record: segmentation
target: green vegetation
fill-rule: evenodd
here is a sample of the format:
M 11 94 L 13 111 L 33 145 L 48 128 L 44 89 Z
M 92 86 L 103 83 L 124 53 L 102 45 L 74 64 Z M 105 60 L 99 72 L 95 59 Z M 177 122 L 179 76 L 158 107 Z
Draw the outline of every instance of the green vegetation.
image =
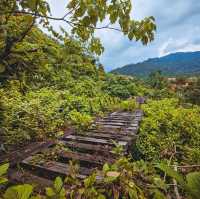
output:
M 78 180 L 78 166 L 70 162 L 70 175 L 66 179 L 56 178 L 52 187 L 47 187 L 42 193 L 37 195 L 35 191 L 35 186 L 29 184 L 10 186 L 6 178 L 8 164 L 0 165 L 0 198 L 5 199 L 62 199 L 67 198 L 94 199 L 118 198 L 143 199 L 172 199 L 180 197 L 198 199 L 199 195 L 200 133 L 199 80 L 183 88 L 175 90 L 171 89 L 169 84 L 160 72 L 152 73 L 145 82 L 132 77 L 106 74 L 103 67 L 97 60 L 97 56 L 104 51 L 99 39 L 94 37 L 95 29 L 114 29 L 110 25 L 103 27 L 98 26 L 104 19 L 108 19 L 110 24 L 118 24 L 121 32 L 131 40 L 141 41 L 144 45 L 153 40 L 155 28 L 154 17 L 146 18 L 140 21 L 136 21 L 130 17 L 131 7 L 131 1 L 92 1 L 72 0 L 68 2 L 65 16 L 61 18 L 51 16 L 49 5 L 46 0 L 2 0 L 0 7 L 0 142 L 1 148 L 0 155 L 11 152 L 22 146 L 35 141 L 58 138 L 70 127 L 76 128 L 77 133 L 87 129 L 95 118 L 116 110 L 132 111 L 138 108 L 134 98 L 138 96 L 146 96 L 149 100 L 142 107 L 145 116 L 142 122 L 134 149 L 129 157 L 122 157 L 120 145 L 113 149 L 121 158 L 111 165 L 105 164 L 102 171 L 97 171 L 82 181 Z M 50 24 L 50 20 L 64 21 L 71 26 L 71 31 L 67 32 L 62 27 L 60 35 L 54 31 Z M 37 22 L 49 31 L 51 36 L 45 34 L 37 27 Z M 44 159 L 52 158 L 52 154 L 46 153 Z M 100 181 L 96 178 L 100 173 L 102 177 Z M 56 150 L 65 149 L 61 146 L 57 146 Z M 57 158 L 55 150 L 53 158 Z
M 10 164 L 3 164 L 5 165 L 1 165 L 0 168 L 0 185 L 1 185 L 7 182 L 7 180 L 4 176 L 7 172 L 9 165 Z
M 152 161 L 158 161 L 164 159 L 169 159 L 173 154 L 173 160 L 179 164 L 200 164 L 200 135 L 199 137 L 200 129 L 200 119 L 198 116 L 200 112 L 200 108 L 196 106 L 189 108 L 185 108 L 180 105 L 177 99 L 170 98 L 172 99 L 153 100 L 143 107 L 145 112 L 146 117 L 144 119 L 141 126 L 141 132 L 137 144 L 138 148 L 144 159 Z
M 50 6 L 46 0 L 33 0 L 19 1 L 13 0 L 5 1 L 3 0 L 0 7 L 0 29 L 2 30 L 0 36 L 0 76 L 1 86 L 0 90 L 1 128 L 1 137 L 6 147 L 12 146 L 14 144 L 23 144 L 29 141 L 40 140 L 49 137 L 56 137 L 62 134 L 67 125 L 66 121 L 70 122 L 78 128 L 87 128 L 94 116 L 101 115 L 105 112 L 112 109 L 112 104 L 117 105 L 121 97 L 124 99 L 130 97 L 131 93 L 127 95 L 121 94 L 117 92 L 112 88 L 110 93 L 106 91 L 110 81 L 116 77 L 107 77 L 101 64 L 97 64 L 95 56 L 101 54 L 103 50 L 99 39 L 94 37 L 95 30 L 100 28 L 96 25 L 107 17 L 111 24 L 118 23 L 120 31 L 131 39 L 139 40 L 146 44 L 153 40 L 155 28 L 154 18 L 150 17 L 140 21 L 133 20 L 130 16 L 131 8 L 131 1 L 124 1 L 123 6 L 117 1 L 99 1 L 95 3 L 91 1 L 69 1 L 66 10 L 66 15 L 61 18 L 51 16 Z M 61 27 L 61 34 L 56 33 L 50 24 L 50 20 L 64 21 L 73 28 L 68 33 Z M 51 37 L 43 33 L 37 26 L 37 22 L 51 33 Z M 103 28 L 111 29 L 110 25 Z M 119 89 L 125 88 L 125 85 Z

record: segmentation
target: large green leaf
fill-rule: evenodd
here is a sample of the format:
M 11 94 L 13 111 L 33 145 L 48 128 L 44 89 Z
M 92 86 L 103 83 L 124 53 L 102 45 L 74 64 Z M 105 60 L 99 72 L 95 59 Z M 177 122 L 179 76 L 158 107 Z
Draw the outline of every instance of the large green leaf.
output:
M 155 190 L 154 194 L 153 199 L 166 199 L 165 195 L 161 192 L 159 190 Z
M 0 185 L 5 183 L 9 180 L 7 178 L 0 177 Z
M 189 173 L 186 177 L 187 182 L 186 189 L 186 190 L 188 194 L 191 199 L 199 199 L 200 197 L 200 172 L 191 172 L 193 173 Z
M 5 70 L 5 66 L 2 64 L 0 64 L 0 73 L 4 72 Z
M 89 176 L 89 177 L 84 180 L 84 184 L 86 188 L 91 187 L 96 181 L 96 175 L 94 172 L 93 174 Z
M 0 176 L 1 176 L 5 174 L 6 174 L 7 170 L 8 170 L 9 164 L 7 163 L 0 166 Z
M 129 187 L 128 192 L 130 199 L 139 199 L 137 192 L 138 191 L 134 188 L 136 187 L 132 188 L 130 188 Z
M 103 167 L 103 172 L 105 173 L 109 171 L 110 169 L 109 165 L 106 163 L 105 163 Z
M 185 186 L 185 182 L 183 176 L 176 171 L 166 164 L 162 163 L 158 164 L 157 166 L 155 166 L 163 171 L 169 176 L 173 178 L 180 184 L 183 186 Z
M 34 188 L 30 185 L 26 184 L 22 185 L 19 185 L 11 187 L 7 189 L 4 195 L 4 199 L 29 199 L 32 193 L 33 189 Z
M 53 197 L 55 194 L 54 190 L 52 188 L 48 187 L 44 190 L 46 191 L 46 195 L 50 197 Z
M 99 194 L 98 198 L 96 199 L 106 199 L 106 198 L 103 194 Z
M 63 184 L 63 182 L 61 178 L 59 177 L 57 177 L 54 182 L 54 187 L 57 193 L 61 191 Z

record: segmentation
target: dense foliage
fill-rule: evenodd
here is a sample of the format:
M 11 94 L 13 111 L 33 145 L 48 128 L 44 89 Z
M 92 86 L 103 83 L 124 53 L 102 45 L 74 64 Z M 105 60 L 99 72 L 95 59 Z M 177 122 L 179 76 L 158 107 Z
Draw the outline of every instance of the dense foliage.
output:
M 199 116 L 200 112 L 200 108 L 196 106 L 189 108 L 185 108 L 180 105 L 177 99 L 171 99 L 165 99 L 158 101 L 151 101 L 143 107 L 145 112 L 146 117 L 144 119 L 141 126 L 141 130 L 137 145 L 144 158 L 147 160 L 155 161 L 159 161 L 163 159 L 170 159 L 171 155 L 175 159 L 172 161 L 176 161 L 180 164 L 200 164 L 200 120 Z
M 13 198 L 20 199 L 62 199 L 69 198 L 71 199 L 76 198 L 91 199 L 95 198 L 99 199 L 114 198 L 114 199 L 125 198 L 136 199 L 134 198 L 147 199 L 151 198 L 154 199 L 164 199 L 175 198 L 173 194 L 173 186 L 175 186 L 175 192 L 176 198 L 180 197 L 177 187 L 181 190 L 188 199 L 198 199 L 200 194 L 199 190 L 200 182 L 200 172 L 191 172 L 184 177 L 183 175 L 173 170 L 171 167 L 164 163 L 154 165 L 140 161 L 134 162 L 130 159 L 125 158 L 121 158 L 112 165 L 105 164 L 102 171 L 95 172 L 82 181 L 77 180 L 78 171 L 78 167 L 71 162 L 70 163 L 70 175 L 63 180 L 59 177 L 56 178 L 51 188 L 46 186 L 44 194 L 38 194 L 34 192 L 34 186 L 29 184 L 19 185 L 9 187 L 2 195 L 3 199 L 9 199 Z M 0 185 L 3 186 L 7 181 L 5 175 L 9 165 L 5 163 L 5 165 L 0 166 Z M 177 184 L 169 184 L 172 177 Z M 165 177 L 166 173 L 170 177 L 166 181 Z M 165 176 L 161 176 L 160 172 L 165 172 Z M 101 181 L 96 177 L 101 175 Z M 69 189 L 66 187 L 71 187 L 72 185 L 74 189 Z
M 11 0 L 2 0 L 0 7 L 0 77 L 1 84 L 0 109 L 1 125 L 0 134 L 2 142 L 7 146 L 24 143 L 29 140 L 43 139 L 47 137 L 56 137 L 62 134 L 67 125 L 66 121 L 70 122 L 78 128 L 86 128 L 91 122 L 93 116 L 100 115 L 110 109 L 112 104 L 118 105 L 120 94 L 104 92 L 108 84 L 105 76 L 104 67 L 100 64 L 96 64 L 96 59 L 94 54 L 99 55 L 104 51 L 99 39 L 94 37 L 95 29 L 116 29 L 129 37 L 130 40 L 134 39 L 145 44 L 153 40 L 156 27 L 152 16 L 139 21 L 131 19 L 130 14 L 132 6 L 130 1 L 124 1 L 122 4 L 117 1 L 99 1 L 95 2 L 89 1 L 80 1 L 72 0 L 67 3 L 66 8 L 66 14 L 60 18 L 51 15 L 51 9 L 47 0 L 27 0 L 23 1 Z M 72 27 L 67 31 L 62 28 L 59 34 L 53 30 L 50 20 L 63 21 Z M 42 27 L 47 29 L 53 38 L 46 35 L 38 28 L 38 23 Z M 106 19 L 109 19 L 109 25 L 102 27 L 97 26 Z M 118 24 L 119 28 L 110 27 L 110 24 Z M 125 99 L 131 95 L 122 96 Z
M 30 61 L 23 55 L 15 59 L 19 68 L 12 65 L 0 74 L 0 77 L 2 85 L 0 90 L 1 94 L 0 98 L 1 112 L 1 135 L 4 145 L 10 146 L 14 143 L 22 144 L 28 141 L 60 136 L 68 126 L 67 121 L 78 128 L 87 128 L 92 121 L 94 116 L 101 115 L 105 112 L 120 107 L 120 99 L 126 99 L 132 96 L 145 94 L 146 90 L 145 86 L 140 85 L 135 79 L 125 77 L 106 75 L 102 65 L 96 65 L 93 55 L 83 47 L 79 41 L 71 39 L 66 39 L 64 45 L 59 43 L 43 34 L 39 29 L 34 28 L 28 37 L 24 41 L 26 45 L 33 45 L 41 50 L 35 54 L 29 54 Z M 21 69 L 21 65 L 26 65 L 27 67 Z
M 117 76 L 109 74 L 106 79 L 106 81 L 103 86 L 103 90 L 107 93 L 114 97 L 120 97 L 121 99 L 125 99 L 140 95 L 141 96 L 145 96 L 149 94 L 150 92 L 150 88 L 149 88 L 141 81 L 137 79 L 131 77 L 123 76 Z
M 63 17 L 52 16 L 50 6 L 47 0 L 2 0 L 0 7 L 0 28 L 1 32 L 0 37 L 0 71 L 10 70 L 11 63 L 15 67 L 23 69 L 28 67 L 29 63 L 37 62 L 37 56 L 43 49 L 43 44 L 47 41 L 43 41 L 38 38 L 42 45 L 41 46 L 39 41 L 36 45 L 33 40 L 30 40 L 31 33 L 38 21 L 44 29 L 45 27 L 58 40 L 63 42 L 71 35 L 80 40 L 82 44 L 85 44 L 90 51 L 100 55 L 104 49 L 98 37 L 97 39 L 94 34 L 96 29 L 111 29 L 119 31 L 128 36 L 130 40 L 140 41 L 144 44 L 146 44 L 154 39 L 154 33 L 156 28 L 153 17 L 148 17 L 140 21 L 132 19 L 130 15 L 132 7 L 131 1 L 129 0 L 121 2 L 116 0 L 112 1 L 85 1 L 69 0 L 65 6 L 66 12 Z M 70 27 L 68 32 L 61 27 L 63 34 L 59 34 L 53 30 L 50 21 L 52 20 L 65 22 Z M 108 25 L 99 27 L 99 26 L 106 18 L 108 21 Z M 110 27 L 110 24 L 118 24 L 119 28 Z M 21 64 L 18 64 L 19 57 L 23 58 Z M 28 56 L 35 55 L 33 60 Z

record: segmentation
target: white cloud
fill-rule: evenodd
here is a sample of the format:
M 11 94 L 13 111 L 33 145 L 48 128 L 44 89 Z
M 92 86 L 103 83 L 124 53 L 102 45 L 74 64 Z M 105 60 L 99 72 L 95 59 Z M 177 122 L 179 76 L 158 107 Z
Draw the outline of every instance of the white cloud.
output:
M 180 29 L 176 28 L 176 34 L 171 37 L 161 45 L 158 49 L 158 51 L 159 57 L 167 55 L 172 53 L 179 52 L 189 52 L 200 51 L 200 37 L 199 33 L 200 31 L 200 27 L 191 25 L 192 28 L 188 28 L 188 30 L 186 30 L 185 26 L 182 26 Z M 184 34 L 181 33 L 185 32 L 184 33 Z
M 200 51 L 200 44 L 195 45 L 197 44 L 190 44 L 188 45 L 183 48 L 178 50 L 177 52 L 189 52 Z
M 174 39 L 170 38 L 162 45 L 161 46 L 159 49 L 159 57 L 161 57 L 165 55 L 166 55 L 166 50 L 170 44 L 173 40 Z
M 159 50 L 159 57 L 161 57 L 172 53 L 179 52 L 189 52 L 200 51 L 200 44 L 195 44 L 189 43 L 189 41 L 176 40 L 171 38 L 167 41 L 167 42 L 162 45 Z

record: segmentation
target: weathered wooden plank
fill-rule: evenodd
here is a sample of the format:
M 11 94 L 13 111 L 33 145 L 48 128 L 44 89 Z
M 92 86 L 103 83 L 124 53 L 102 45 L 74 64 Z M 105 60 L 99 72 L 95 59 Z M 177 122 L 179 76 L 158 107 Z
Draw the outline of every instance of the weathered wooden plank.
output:
M 142 119 L 142 117 L 136 117 L 131 121 L 141 121 Z
M 22 161 L 21 165 L 26 169 L 30 170 L 32 172 L 36 175 L 38 175 L 52 180 L 56 178 L 57 176 L 64 177 L 68 176 L 70 173 L 70 167 L 68 164 L 64 163 L 57 162 L 53 161 L 48 161 L 44 164 L 42 165 L 34 164 L 30 163 L 32 156 L 30 156 L 30 157 Z M 77 178 L 84 179 L 86 176 L 91 174 L 93 170 L 88 168 L 80 167 L 80 174 L 77 175 Z
M 135 116 L 139 115 L 142 116 L 143 114 L 144 113 L 140 111 L 136 111 L 134 114 Z
M 142 118 L 143 115 L 141 114 L 137 114 L 133 117 L 138 118 Z
M 55 142 L 53 141 L 48 141 L 46 142 L 39 142 L 33 143 L 18 151 L 13 152 L 4 156 L 0 157 L 0 163 L 3 162 L 9 162 L 10 166 L 10 167 L 14 166 L 19 163 L 24 159 L 38 152 L 55 144 Z
M 122 126 L 117 126 L 106 124 L 102 125 L 93 125 L 96 126 L 98 128 L 106 128 L 119 129 L 123 129 L 126 127 Z
M 136 115 L 126 116 L 115 115 L 113 116 L 106 116 L 98 119 L 116 119 L 129 120 L 135 116 Z
M 117 122 L 125 124 L 128 124 L 132 121 L 130 120 L 119 119 L 111 118 L 103 118 L 99 120 L 96 121 L 99 122 Z
M 110 119 L 119 119 L 123 120 L 128 121 L 134 118 L 136 116 L 133 115 L 131 116 L 113 116 L 105 117 L 103 118 Z
M 14 169 L 10 169 L 8 173 L 8 176 L 9 182 L 16 184 L 26 184 L 26 183 L 34 185 L 34 189 L 37 193 L 38 192 L 44 191 L 44 188 L 48 187 L 52 187 L 53 183 L 53 181 L 46 178 L 41 177 L 36 175 L 31 174 L 31 172 Z
M 127 130 L 132 131 L 136 131 L 140 128 L 138 127 L 134 127 L 136 126 L 132 127 L 128 127 Z
M 140 121 L 136 119 L 134 120 L 130 123 L 130 125 L 133 124 L 138 124 L 139 126 L 140 122 Z
M 120 117 L 131 117 L 135 115 L 136 113 L 140 113 L 138 112 L 133 112 L 135 113 L 131 112 L 115 112 L 111 114 L 106 117 L 117 117 L 115 116 Z
M 113 146 L 114 144 L 111 142 L 107 140 L 103 139 L 99 139 L 90 137 L 78 136 L 71 135 L 69 136 L 68 136 L 62 139 L 65 139 L 63 140 L 77 141 L 87 143 L 102 144 L 109 145 Z M 129 144 L 125 141 L 118 141 L 117 143 L 122 146 L 125 147 Z
M 133 119 L 135 118 L 133 117 L 125 117 L 127 118 L 121 117 L 105 117 L 101 119 L 105 120 L 109 120 L 118 121 L 118 120 L 124 122 L 129 122 Z
M 103 145 L 91 144 L 82 143 L 75 141 L 59 141 L 68 147 L 73 150 L 74 149 L 78 150 L 85 151 L 88 153 L 99 154 L 97 153 L 109 155 L 111 154 L 113 155 L 111 151 L 113 148 L 113 146 L 104 145 L 102 146 Z
M 101 121 L 97 121 L 99 122 L 95 122 L 94 124 L 99 125 L 108 125 L 117 126 L 121 126 L 125 127 L 128 125 L 123 123 L 117 122 L 111 122 L 105 121 L 107 122 Z
M 92 167 L 92 166 L 99 167 L 103 166 L 103 164 L 107 162 L 108 163 L 113 163 L 116 161 L 111 157 L 107 158 L 103 156 L 87 154 L 85 153 L 72 152 L 68 152 L 64 151 L 59 154 L 59 158 L 60 156 L 62 160 L 68 160 L 66 161 L 73 160 L 78 160 L 81 166 L 83 165 L 87 167 L 87 166 Z
M 99 129 L 98 128 L 96 129 L 90 129 L 91 132 L 98 133 L 104 133 L 109 134 L 113 135 L 111 134 L 118 135 L 127 136 L 127 135 L 131 136 L 135 136 L 136 134 L 137 127 L 136 129 L 135 127 L 135 131 L 132 130 L 130 131 L 126 129 L 127 130 L 122 130 L 122 131 L 119 129 L 113 129 L 115 130 L 109 129 L 105 129 L 107 128 L 101 129 L 103 128 Z
M 130 142 L 131 141 L 135 138 L 134 137 L 129 135 L 124 136 L 119 134 L 114 133 L 116 134 L 101 133 L 90 132 L 86 132 L 85 134 L 84 132 L 84 136 L 99 138 L 101 138 L 111 140 L 115 140 L 120 141 L 118 140 Z
M 145 114 L 143 112 L 139 111 L 138 111 L 133 114 L 136 116 L 143 116 Z
M 105 124 L 103 125 L 96 125 L 96 128 L 101 129 L 107 129 L 105 128 L 110 129 L 115 129 L 124 130 L 128 127 L 124 126 L 119 126 L 112 124 L 113 125 Z
M 135 128 L 139 127 L 139 124 L 138 123 L 133 123 L 128 126 L 130 127 L 137 127 Z
M 132 115 L 134 113 L 130 112 L 122 112 L 118 111 L 118 112 L 111 113 L 110 115 Z

